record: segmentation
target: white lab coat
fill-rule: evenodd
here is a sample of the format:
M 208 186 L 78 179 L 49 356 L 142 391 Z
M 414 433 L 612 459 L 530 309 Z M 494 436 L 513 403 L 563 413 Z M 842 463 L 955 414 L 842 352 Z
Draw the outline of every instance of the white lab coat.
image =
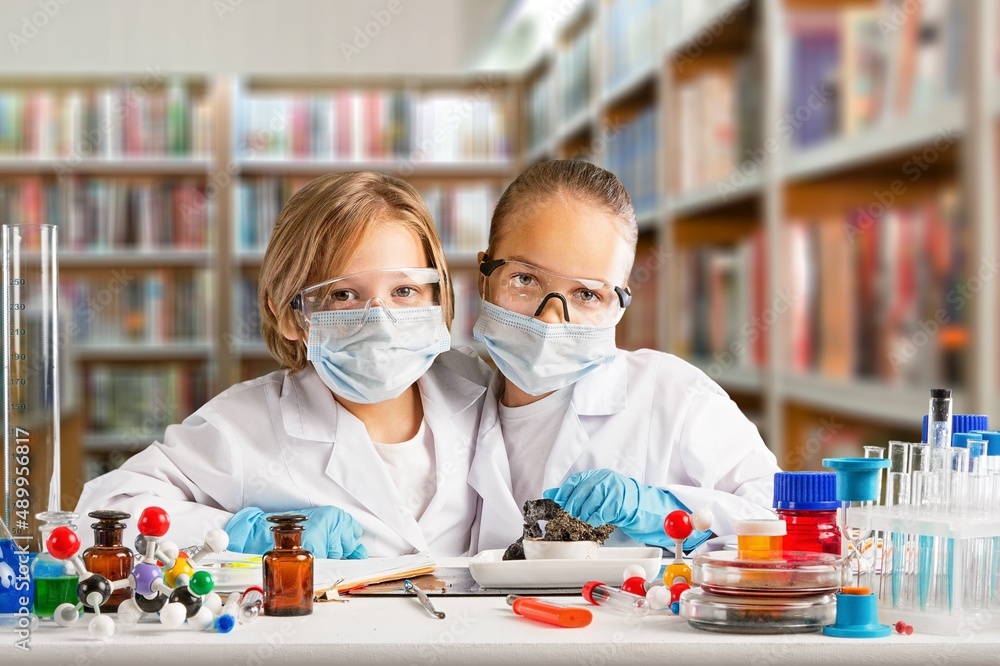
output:
M 311 365 L 292 376 L 281 370 L 234 386 L 217 396 L 179 425 L 168 426 L 163 443 L 154 443 L 117 469 L 85 484 L 77 509 L 83 526 L 90 525 L 85 513 L 99 509 L 118 509 L 131 513 L 124 543 L 131 544 L 136 534 L 135 523 L 144 506 L 157 505 L 168 511 L 172 524 L 166 536 L 182 547 L 202 542 L 207 530 L 224 526 L 235 512 L 251 505 L 271 513 L 333 504 L 351 514 L 365 531 L 361 540 L 371 556 L 394 556 L 423 550 L 441 556 L 465 555 L 469 548 L 477 498 L 467 482 L 477 429 L 491 372 L 471 349 L 442 353 L 418 382 L 427 427 L 434 433 L 437 492 L 419 520 L 415 520 L 397 491 L 362 422 L 337 403 Z M 85 526 L 80 533 L 86 542 L 93 538 Z
M 592 372 L 572 386 L 572 398 L 544 469 L 544 488 L 557 487 L 575 472 L 607 468 L 670 492 L 689 509 L 708 508 L 714 513 L 713 532 L 722 539 L 711 540 L 716 548 L 733 536 L 735 519 L 772 517 L 773 474 L 779 470 L 774 455 L 767 449 L 758 432 L 727 394 L 703 372 L 673 355 L 649 350 L 619 351 L 614 361 Z M 473 549 L 479 551 L 507 546 L 523 534 L 523 518 L 511 492 L 510 469 L 497 408 L 497 393 L 503 379 L 497 374 L 489 389 L 469 481 L 481 498 Z M 618 531 L 612 539 L 620 544 L 628 539 Z

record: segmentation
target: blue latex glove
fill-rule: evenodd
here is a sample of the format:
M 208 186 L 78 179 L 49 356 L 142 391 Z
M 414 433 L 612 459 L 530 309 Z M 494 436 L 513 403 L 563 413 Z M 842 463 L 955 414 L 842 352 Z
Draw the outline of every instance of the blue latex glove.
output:
M 302 547 L 320 558 L 339 559 L 364 559 L 368 557 L 367 550 L 360 541 L 363 531 L 348 513 L 334 506 L 323 506 L 302 510 L 279 512 L 283 514 L 296 513 L 307 516 L 302 537 Z M 273 548 L 274 540 L 270 527 L 274 524 L 266 522 L 266 517 L 277 513 L 265 514 L 260 508 L 247 507 L 234 514 L 225 527 L 230 539 L 228 548 L 233 551 L 260 555 Z
M 672 539 L 666 536 L 663 526 L 665 516 L 675 510 L 690 511 L 668 491 L 646 485 L 608 469 L 579 472 L 572 475 L 559 487 L 546 490 L 542 493 L 543 498 L 552 499 L 571 516 L 595 526 L 614 524 L 631 538 L 642 543 L 673 549 L 675 545 Z M 685 551 L 695 548 L 712 536 L 709 531 L 694 531 L 684 543 Z

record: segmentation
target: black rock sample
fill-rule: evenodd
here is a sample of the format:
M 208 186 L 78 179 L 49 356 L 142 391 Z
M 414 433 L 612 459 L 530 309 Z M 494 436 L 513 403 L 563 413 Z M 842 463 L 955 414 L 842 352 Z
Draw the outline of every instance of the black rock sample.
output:
M 542 539 L 548 541 L 594 541 L 601 545 L 617 527 L 609 524 L 596 527 L 575 518 L 566 512 L 551 498 L 525 501 L 523 512 L 525 520 L 523 536 L 508 547 L 503 556 L 503 560 L 524 560 L 523 538 Z M 546 521 L 544 534 L 538 521 Z

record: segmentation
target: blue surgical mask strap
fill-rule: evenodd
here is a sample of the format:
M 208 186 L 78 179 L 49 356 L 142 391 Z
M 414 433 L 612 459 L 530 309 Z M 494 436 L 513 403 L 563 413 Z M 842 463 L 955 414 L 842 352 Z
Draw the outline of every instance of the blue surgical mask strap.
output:
M 570 323 L 570 317 L 568 309 L 568 305 L 565 297 L 563 294 L 556 292 L 549 292 L 543 299 L 533 316 L 535 317 L 539 317 L 543 311 L 550 298 L 558 298 L 562 303 L 564 314 L 564 320 L 566 323 Z

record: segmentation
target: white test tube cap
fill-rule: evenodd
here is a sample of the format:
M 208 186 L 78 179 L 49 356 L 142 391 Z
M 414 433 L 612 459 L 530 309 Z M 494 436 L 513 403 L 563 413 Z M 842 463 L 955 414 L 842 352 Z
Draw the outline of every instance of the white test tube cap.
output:
M 785 520 L 777 519 L 743 519 L 735 521 L 735 531 L 738 536 L 761 536 L 772 537 L 785 536 L 787 533 L 787 526 Z

